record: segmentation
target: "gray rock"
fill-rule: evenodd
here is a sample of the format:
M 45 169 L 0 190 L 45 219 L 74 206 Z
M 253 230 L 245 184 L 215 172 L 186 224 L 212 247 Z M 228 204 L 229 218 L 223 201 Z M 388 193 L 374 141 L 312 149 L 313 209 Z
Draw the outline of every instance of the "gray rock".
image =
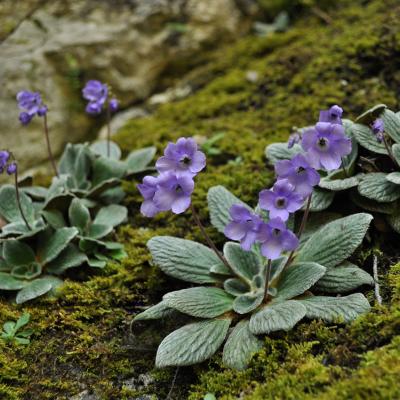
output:
M 49 123 L 54 153 L 59 154 L 67 141 L 78 141 L 86 138 L 94 120 L 83 113 L 85 105 L 81 98 L 81 88 L 87 79 L 96 78 L 109 83 L 124 107 L 148 98 L 175 64 L 184 68 L 188 60 L 192 63 L 203 48 L 231 40 L 250 30 L 251 22 L 248 12 L 234 0 L 132 0 L 127 1 L 67 0 L 60 2 L 34 2 L 35 7 L 30 7 L 22 20 L 14 23 L 0 44 L 1 63 L 0 68 L 0 130 L 2 134 L 2 146 L 12 149 L 23 166 L 36 165 L 47 158 L 42 133 L 42 120 L 36 117 L 28 127 L 19 126 L 15 96 L 17 91 L 24 89 L 40 91 L 49 107 Z
M 81 392 L 80 393 L 69 398 L 69 400 L 101 400 L 99 399 L 101 398 L 94 394 L 92 394 L 87 390 L 85 390 Z

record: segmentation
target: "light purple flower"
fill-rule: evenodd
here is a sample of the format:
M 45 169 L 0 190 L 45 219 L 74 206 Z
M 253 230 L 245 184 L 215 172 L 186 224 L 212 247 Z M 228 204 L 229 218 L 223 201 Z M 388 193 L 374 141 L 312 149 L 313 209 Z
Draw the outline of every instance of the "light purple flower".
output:
M 42 104 L 42 100 L 39 92 L 31 92 L 24 90 L 17 93 L 17 99 L 18 105 L 21 110 L 25 111 L 32 116 L 36 114 L 41 106 Z
M 47 114 L 48 108 L 46 105 L 42 105 L 41 108 L 40 106 L 37 112 L 37 115 L 41 117 Z
M 86 107 L 86 112 L 91 115 L 97 115 L 101 113 L 102 111 L 103 104 L 98 102 L 94 102 L 96 101 L 92 102 L 89 102 Z
M 187 175 L 183 175 L 179 176 L 173 172 L 167 172 L 160 175 L 158 179 L 157 186 L 153 200 L 156 207 L 161 211 L 171 210 L 173 213 L 178 214 L 183 213 L 190 206 L 191 200 L 191 195 L 194 189 L 194 182 L 191 176 Z
M 339 106 L 338 105 L 334 105 L 328 110 L 326 110 L 320 111 L 319 122 L 327 122 L 331 123 L 342 124 L 342 122 L 341 118 L 343 113 L 343 109 Z
M 1 151 L 0 152 L 0 167 L 1 171 L 3 171 L 10 157 L 10 153 L 8 151 L 4 150 L 3 150 Z
M 249 251 L 253 245 L 256 241 L 262 222 L 261 218 L 255 214 L 251 213 L 247 208 L 238 204 L 236 204 L 231 207 L 229 212 L 232 220 L 225 228 L 224 233 L 229 239 L 234 240 L 240 241 L 241 245 L 244 250 Z
M 34 116 L 26 112 L 21 112 L 19 115 L 19 121 L 20 121 L 22 125 L 28 125 Z
M 107 85 L 97 80 L 89 80 L 86 84 L 82 91 L 83 97 L 90 102 L 95 102 L 100 104 L 103 105 L 107 98 L 108 94 L 108 89 Z
M 203 152 L 199 151 L 197 144 L 193 138 L 179 138 L 176 143 L 169 143 L 166 148 L 163 156 L 158 159 L 156 163 L 156 166 L 159 172 L 173 171 L 179 176 L 187 174 L 194 176 L 204 168 L 206 164 L 206 158 Z
M 272 190 L 264 190 L 259 193 L 259 204 L 262 209 L 269 211 L 270 218 L 274 218 L 278 217 L 285 221 L 289 218 L 289 214 L 298 210 L 302 207 L 304 200 L 302 196 L 294 191 L 295 187 L 286 179 L 282 179 L 275 183 Z
M 373 123 L 371 126 L 371 128 L 375 136 L 378 143 L 382 143 L 384 139 L 384 131 L 385 129 L 384 122 L 381 118 L 377 118 Z
M 110 111 L 114 113 L 115 112 L 118 110 L 119 104 L 118 100 L 116 98 L 112 98 L 109 102 L 109 107 Z
M 15 162 L 11 162 L 7 167 L 7 169 L 6 170 L 8 175 L 12 175 L 16 173 L 17 169 L 17 164 Z
M 330 171 L 337 169 L 340 167 L 343 157 L 350 154 L 352 145 L 351 144 L 351 139 L 345 135 L 343 125 L 335 124 L 324 122 L 318 122 L 315 127 L 304 132 L 302 140 L 302 147 L 307 153 L 308 160 L 313 167 L 317 169 L 323 169 Z
M 258 234 L 258 239 L 261 244 L 261 254 L 271 260 L 278 259 L 283 251 L 292 251 L 296 249 L 299 243 L 298 239 L 293 232 L 286 228 L 285 223 L 279 218 L 273 218 L 267 223 L 263 223 Z
M 288 147 L 289 149 L 292 148 L 295 144 L 299 143 L 301 139 L 301 136 L 297 131 L 289 136 L 288 143 Z
M 319 185 L 320 177 L 317 171 L 311 167 L 305 156 L 301 154 L 298 154 L 290 160 L 284 160 L 278 161 L 275 165 L 275 171 L 279 179 L 287 179 L 294 187 L 296 192 L 300 194 L 304 198 L 310 195 L 314 186 Z
M 154 200 L 154 196 L 156 192 L 158 183 L 159 177 L 149 176 L 145 176 L 142 184 L 138 184 L 137 187 L 144 199 L 140 210 L 142 214 L 148 217 L 152 217 L 159 213 L 160 209 L 155 205 Z

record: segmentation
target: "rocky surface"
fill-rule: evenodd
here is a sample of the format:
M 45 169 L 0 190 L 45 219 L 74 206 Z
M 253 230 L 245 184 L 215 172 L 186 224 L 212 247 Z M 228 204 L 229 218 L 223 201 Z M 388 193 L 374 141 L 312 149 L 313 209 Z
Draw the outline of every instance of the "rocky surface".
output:
M 14 12 L 12 1 L 6 0 L 0 5 L 0 17 L 3 22 L 0 34 L 0 55 L 0 85 L 2 89 L 0 97 L 0 128 L 3 140 L 16 154 L 24 166 L 38 164 L 46 158 L 41 130 L 41 121 L 37 119 L 28 127 L 19 127 L 15 96 L 16 92 L 22 89 L 41 91 L 45 100 L 50 106 L 49 121 L 54 150 L 58 154 L 66 141 L 75 141 L 87 138 L 94 121 L 83 114 L 84 105 L 81 100 L 80 91 L 84 82 L 91 78 L 97 78 L 110 84 L 123 106 L 144 100 L 169 77 L 172 79 L 191 65 L 201 62 L 199 56 L 204 49 L 212 47 L 225 41 L 230 41 L 248 31 L 252 14 L 257 10 L 252 1 L 238 2 L 231 0 L 134 0 L 124 1 L 68 0 L 60 2 L 44 1 L 21 1 L 21 6 Z

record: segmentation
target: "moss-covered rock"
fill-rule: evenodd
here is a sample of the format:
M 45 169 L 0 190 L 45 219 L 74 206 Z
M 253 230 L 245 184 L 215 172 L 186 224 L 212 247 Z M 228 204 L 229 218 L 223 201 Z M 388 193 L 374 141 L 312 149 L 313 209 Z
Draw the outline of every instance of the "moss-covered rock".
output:
M 262 37 L 249 36 L 204 57 L 207 61 L 183 79 L 197 89 L 192 96 L 180 101 L 160 106 L 152 116 L 131 121 L 115 138 L 125 150 L 156 144 L 160 151 L 167 142 L 181 136 L 201 135 L 208 137 L 222 131 L 226 135 L 218 144 L 222 154 L 208 157 L 207 170 L 198 176 L 194 202 L 204 220 L 208 219 L 205 199 L 208 188 L 216 184 L 223 184 L 244 200 L 254 204 L 259 190 L 271 181 L 274 172 L 266 165 L 263 153 L 267 143 L 285 140 L 293 126 L 303 126 L 314 123 L 319 110 L 335 103 L 341 104 L 351 119 L 374 103 L 385 103 L 393 109 L 398 109 L 400 29 L 397 23 L 400 7 L 397 0 L 335 2 L 335 7 L 328 11 L 332 23 L 328 24 L 314 13 L 303 15 L 288 32 Z M 138 215 L 140 199 L 133 181 L 124 183 L 131 217 L 129 226 L 119 230 L 118 239 L 126 244 L 128 258 L 121 263 L 110 264 L 104 271 L 73 271 L 57 299 L 41 299 L 18 307 L 1 296 L 0 323 L 15 319 L 26 310 L 32 314 L 30 325 L 35 331 L 30 346 L 17 346 L 0 342 L 0 399 L 65 399 L 84 390 L 94 391 L 100 399 L 128 399 L 140 394 L 154 393 L 165 399 L 175 373 L 175 369 L 153 371 L 154 343 L 145 339 L 152 334 L 157 341 L 159 329 L 144 326 L 142 332 L 131 333 L 130 320 L 143 306 L 157 302 L 168 287 L 179 287 L 179 283 L 167 278 L 149 263 L 150 257 L 145 246 L 147 240 L 158 233 L 203 240 L 188 216 L 163 215 L 150 220 Z M 215 393 L 218 399 L 242 398 L 249 399 L 398 399 L 400 371 L 396 361 L 399 356 L 400 264 L 381 270 L 384 304 L 348 326 L 327 326 L 318 321 L 301 323 L 293 332 L 276 334 L 265 339 L 264 348 L 255 356 L 249 369 L 241 373 L 222 368 L 219 356 L 197 367 L 180 369 L 173 392 L 176 399 L 202 399 L 207 392 Z M 147 386 L 131 384 L 144 372 L 155 379 Z M 211 236 L 219 242 L 223 239 L 212 227 L 207 227 Z M 257 79 L 248 79 L 247 71 L 255 71 Z M 394 264 L 383 257 L 384 267 Z M 390 256 L 398 257 L 398 252 L 391 251 Z M 374 302 L 372 291 L 367 295 Z

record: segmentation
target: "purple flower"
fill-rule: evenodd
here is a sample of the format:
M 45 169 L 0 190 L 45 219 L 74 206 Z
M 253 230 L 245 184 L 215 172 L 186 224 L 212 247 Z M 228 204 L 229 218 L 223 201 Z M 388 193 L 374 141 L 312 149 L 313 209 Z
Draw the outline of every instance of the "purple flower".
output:
M 6 170 L 8 175 L 12 175 L 16 173 L 17 169 L 17 164 L 15 162 L 11 162 L 7 167 L 7 169 Z
M 48 108 L 46 105 L 43 105 L 38 109 L 37 114 L 37 115 L 41 117 L 47 114 Z
M 261 253 L 270 260 L 274 260 L 280 257 L 281 253 L 284 251 L 292 251 L 296 249 L 299 243 L 298 239 L 293 232 L 286 228 L 285 223 L 279 218 L 273 218 L 267 223 L 262 224 L 258 237 L 261 244 Z
M 98 102 L 89 102 L 86 107 L 86 112 L 91 115 L 96 115 L 100 114 L 102 110 L 103 104 Z
M 288 179 L 282 179 L 275 183 L 272 190 L 264 190 L 259 193 L 259 204 L 262 209 L 269 211 L 270 218 L 274 218 L 278 217 L 285 221 L 289 218 L 289 213 L 293 213 L 301 208 L 304 202 L 304 200 L 302 196 L 294 191 L 295 187 L 289 183 Z
M 157 186 L 153 199 L 155 206 L 161 211 L 171 210 L 173 213 L 178 214 L 183 213 L 190 206 L 191 200 L 191 195 L 194 189 L 194 182 L 191 176 L 185 175 L 178 176 L 178 175 L 172 172 L 166 172 L 168 173 L 161 174 L 158 179 Z
M 106 84 L 104 84 L 97 80 L 89 80 L 86 84 L 82 91 L 83 97 L 90 102 L 95 102 L 100 104 L 103 105 L 107 98 L 108 94 L 108 89 Z
M 17 98 L 18 105 L 20 109 L 25 111 L 32 116 L 33 116 L 37 113 L 39 109 L 42 104 L 42 100 L 40 94 L 37 92 L 31 92 L 25 90 L 18 92 L 16 99 Z
M 142 214 L 148 217 L 152 217 L 156 215 L 161 210 L 154 204 L 154 196 L 156 192 L 158 183 L 159 177 L 149 176 L 145 176 L 142 184 L 138 184 L 137 186 L 140 192 L 144 199 L 140 210 Z
M 340 167 L 343 157 L 347 155 L 351 152 L 351 139 L 345 135 L 343 125 L 335 124 L 324 122 L 318 122 L 315 127 L 304 132 L 302 140 L 302 147 L 307 153 L 311 165 L 317 169 L 324 169 L 328 171 L 334 170 Z
M 1 152 L 0 150 L 0 167 L 1 171 L 3 171 L 10 157 L 10 153 L 7 151 L 6 150 L 2 150 Z
M 118 110 L 119 104 L 118 100 L 116 98 L 112 98 L 109 102 L 109 107 L 110 111 L 114 113 L 115 112 Z
M 293 147 L 295 144 L 299 143 L 301 139 L 301 135 L 297 132 L 294 133 L 289 136 L 288 145 L 288 147 L 289 149 Z
M 204 168 L 206 164 L 206 158 L 203 152 L 199 151 L 197 144 L 193 138 L 179 138 L 175 145 L 173 142 L 168 144 L 165 150 L 164 155 L 157 160 L 156 165 L 159 172 L 174 171 L 179 176 L 187 174 L 194 176 Z
M 384 122 L 381 118 L 377 118 L 373 123 L 371 126 L 371 128 L 375 136 L 378 143 L 382 143 L 384 139 L 384 128 L 385 130 Z
M 326 110 L 320 111 L 319 122 L 327 122 L 331 123 L 342 124 L 341 118 L 343 113 L 343 109 L 339 106 L 338 105 L 334 105 L 328 110 Z
M 241 205 L 237 204 L 231 207 L 229 212 L 232 220 L 225 228 L 224 233 L 229 239 L 234 240 L 240 241 L 241 245 L 244 250 L 249 251 L 251 247 L 256 241 L 260 228 L 262 224 L 260 217 L 252 213 L 245 207 Z
M 301 154 L 298 154 L 290 160 L 284 160 L 278 161 L 275 165 L 275 171 L 279 179 L 287 179 L 294 187 L 296 192 L 305 198 L 305 197 L 309 196 L 313 189 L 320 181 L 320 177 L 317 171 L 311 167 L 305 156 Z
M 22 125 L 28 125 L 34 116 L 26 112 L 21 112 L 19 116 L 19 119 Z

